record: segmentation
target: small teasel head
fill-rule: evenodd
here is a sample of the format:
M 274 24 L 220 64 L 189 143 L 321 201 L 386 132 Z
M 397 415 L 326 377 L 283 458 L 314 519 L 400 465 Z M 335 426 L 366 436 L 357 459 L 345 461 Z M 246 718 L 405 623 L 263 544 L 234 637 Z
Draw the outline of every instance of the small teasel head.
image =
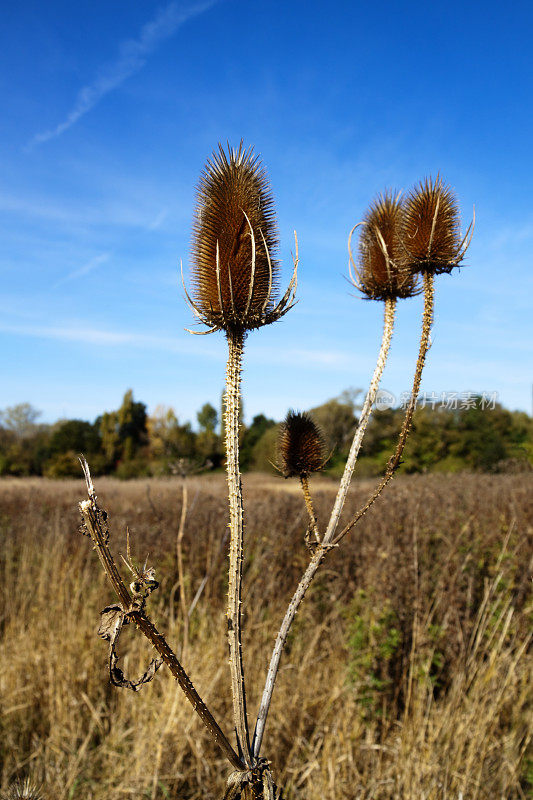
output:
M 220 147 L 207 163 L 201 175 L 197 191 L 197 205 L 193 228 L 192 265 L 193 297 L 190 301 L 197 318 L 211 329 L 244 332 L 272 322 L 288 310 L 293 300 L 294 279 L 289 287 L 291 291 L 276 305 L 279 279 L 279 263 L 275 256 L 278 245 L 278 238 L 273 199 L 266 173 L 260 161 L 251 148 L 246 150 L 241 142 L 238 149 Z
M 360 232 L 358 265 L 354 263 L 351 246 L 351 237 L 355 229 L 350 233 L 349 245 L 350 263 L 350 272 L 353 284 L 369 299 L 382 300 L 410 297 L 418 292 L 416 276 L 400 266 L 401 247 L 400 236 L 402 221 L 402 205 L 399 193 L 387 192 L 376 197 L 368 209 L 360 225 Z
M 0 800 L 43 800 L 43 796 L 38 788 L 28 779 L 22 781 L 16 781 L 8 787 L 7 792 L 0 794 Z
M 413 273 L 429 273 L 434 275 L 449 272 L 461 262 L 470 243 L 474 225 L 474 218 L 469 226 L 464 237 L 461 237 L 461 225 L 459 208 L 455 192 L 437 175 L 436 179 L 426 178 L 413 188 L 405 200 L 401 234 L 402 246 L 402 262 L 405 268 Z
M 297 412 L 290 410 L 281 426 L 278 444 L 278 464 L 281 472 L 285 478 L 297 476 L 306 477 L 311 473 L 319 471 L 323 468 L 325 461 L 325 443 L 322 433 L 309 414 L 302 412 Z

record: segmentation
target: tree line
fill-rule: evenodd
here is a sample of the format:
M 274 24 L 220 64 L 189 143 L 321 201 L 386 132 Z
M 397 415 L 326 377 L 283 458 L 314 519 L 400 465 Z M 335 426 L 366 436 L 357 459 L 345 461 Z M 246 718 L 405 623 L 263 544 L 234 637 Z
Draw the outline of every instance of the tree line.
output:
M 186 474 L 222 468 L 223 462 L 223 402 L 220 411 L 208 402 L 197 412 L 195 429 L 190 422 L 180 422 L 173 408 L 159 406 L 149 415 L 145 404 L 134 399 L 132 390 L 127 390 L 119 409 L 101 414 L 93 423 L 77 419 L 61 420 L 53 424 L 39 424 L 40 412 L 26 402 L 0 411 L 0 475 L 62 477 L 79 477 L 78 453 L 84 453 L 95 475 L 109 474 L 122 478 Z M 524 412 L 509 411 L 497 403 L 488 408 L 479 396 L 465 408 L 455 408 L 420 406 L 415 412 L 412 432 L 401 469 L 406 472 L 444 471 L 455 472 L 463 470 L 493 472 L 529 470 L 533 468 L 533 419 Z M 342 472 L 360 407 L 361 392 L 349 390 L 309 411 L 323 432 L 330 456 L 325 472 L 335 477 Z M 381 474 L 394 447 L 403 416 L 401 407 L 374 411 L 357 467 L 358 476 L 365 477 Z M 274 471 L 279 423 L 260 413 L 247 425 L 241 422 L 241 466 L 243 470 Z

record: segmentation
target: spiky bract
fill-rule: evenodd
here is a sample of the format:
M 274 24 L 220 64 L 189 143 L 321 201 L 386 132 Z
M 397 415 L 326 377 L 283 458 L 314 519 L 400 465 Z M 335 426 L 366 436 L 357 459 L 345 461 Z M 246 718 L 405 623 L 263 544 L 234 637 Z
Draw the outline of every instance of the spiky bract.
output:
M 0 800 L 43 800 L 43 796 L 40 792 L 30 780 L 28 779 L 22 781 L 17 781 L 9 786 L 7 792 L 0 794 Z
M 410 297 L 417 293 L 417 280 L 413 274 L 400 266 L 401 247 L 400 236 L 402 217 L 402 206 L 399 193 L 386 192 L 385 194 L 380 194 L 370 206 L 362 222 L 359 244 L 359 263 L 355 270 L 356 275 L 354 283 L 368 299 L 383 300 Z
M 227 153 L 221 146 L 207 163 L 201 175 L 197 191 L 197 205 L 193 230 L 192 261 L 192 282 L 194 289 L 194 304 L 199 318 L 211 328 L 229 330 L 250 330 L 272 321 L 278 284 L 279 268 L 277 260 L 272 255 L 279 247 L 272 195 L 264 168 L 252 148 L 246 150 L 241 143 L 237 150 L 228 146 Z
M 414 273 L 429 272 L 433 274 L 449 273 L 462 259 L 466 250 L 461 236 L 459 207 L 454 191 L 438 177 L 434 180 L 430 177 L 423 180 L 412 190 L 405 200 L 402 229 L 403 263 L 404 267 Z
M 285 478 L 296 476 L 306 476 L 313 472 L 319 471 L 324 466 L 324 457 L 325 445 L 323 437 L 318 427 L 307 413 L 289 410 L 286 418 L 281 427 L 278 445 L 278 458 L 280 470 Z

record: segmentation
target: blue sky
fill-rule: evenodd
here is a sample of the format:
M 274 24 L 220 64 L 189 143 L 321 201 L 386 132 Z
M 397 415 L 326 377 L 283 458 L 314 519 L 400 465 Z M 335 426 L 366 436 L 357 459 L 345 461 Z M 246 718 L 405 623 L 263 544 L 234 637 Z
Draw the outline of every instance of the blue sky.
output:
M 531 3 L 338 2 L 217 0 L 49 2 L 23 0 L 3 6 L 0 34 L 1 153 L 0 213 L 0 350 L 3 361 L 0 409 L 26 400 L 42 410 L 44 421 L 70 416 L 89 419 L 118 406 L 127 387 L 151 409 L 161 403 L 173 406 L 181 420 L 191 419 L 206 400 L 218 406 L 224 378 L 226 345 L 222 334 L 195 338 L 183 330 L 193 322 L 179 280 L 179 258 L 188 277 L 191 221 L 198 173 L 218 141 L 254 145 L 268 170 L 278 210 L 284 283 L 290 278 L 293 229 L 298 231 L 300 250 L 299 303 L 284 319 L 249 336 L 244 373 L 245 417 L 263 412 L 280 419 L 288 407 L 309 408 L 349 387 L 365 387 L 374 366 L 382 324 L 382 305 L 357 298 L 347 282 L 347 234 L 376 193 L 387 187 L 407 190 L 422 177 L 439 172 L 457 191 L 466 227 L 475 202 L 477 226 L 464 269 L 439 279 L 433 341 L 422 389 L 428 392 L 497 392 L 504 406 L 531 411 L 532 383 L 531 320 L 533 223 L 531 145 L 533 138 L 531 33 L 533 14 Z M 397 395 L 409 387 L 416 356 L 422 298 L 401 302 L 390 361 L 381 385 Z

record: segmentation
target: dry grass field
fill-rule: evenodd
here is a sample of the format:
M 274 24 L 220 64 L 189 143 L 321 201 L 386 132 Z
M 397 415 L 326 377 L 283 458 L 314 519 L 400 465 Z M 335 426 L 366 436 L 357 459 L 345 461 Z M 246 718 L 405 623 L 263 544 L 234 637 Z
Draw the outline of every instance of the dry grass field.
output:
M 526 798 L 533 787 L 532 734 L 531 584 L 533 543 L 533 482 L 531 476 L 435 475 L 399 478 L 323 566 L 298 615 L 282 662 L 263 748 L 289 800 L 437 800 Z M 16 777 L 33 776 L 50 800 L 116 800 L 128 798 L 222 798 L 228 769 L 165 667 L 137 694 L 110 686 L 107 671 L 107 645 L 96 636 L 100 610 L 115 599 L 88 538 L 80 535 L 77 501 L 85 497 L 83 481 L 10 480 L 0 481 L 0 710 L 0 774 L 2 790 Z M 177 582 L 176 538 L 181 510 L 180 480 L 96 481 L 99 500 L 108 511 L 113 553 L 125 552 L 125 526 L 130 526 L 133 553 L 141 564 L 148 553 L 161 586 L 149 599 L 148 612 L 178 652 L 200 692 L 229 736 L 231 729 L 231 702 L 225 629 L 226 551 L 224 544 L 226 509 L 224 476 L 188 478 L 189 508 L 183 544 L 185 604 L 188 608 L 202 581 L 205 587 L 190 617 L 187 647 L 182 648 L 184 624 Z M 304 543 L 305 509 L 294 484 L 250 474 L 243 483 L 247 507 L 244 612 L 244 650 L 250 717 L 255 714 L 277 626 L 308 558 Z M 128 627 L 121 638 L 122 665 L 127 676 L 137 677 L 152 657 L 145 639 Z M 323 479 L 313 482 L 319 519 L 327 519 L 336 486 Z M 347 505 L 353 510 L 367 495 L 371 483 L 355 481 Z

